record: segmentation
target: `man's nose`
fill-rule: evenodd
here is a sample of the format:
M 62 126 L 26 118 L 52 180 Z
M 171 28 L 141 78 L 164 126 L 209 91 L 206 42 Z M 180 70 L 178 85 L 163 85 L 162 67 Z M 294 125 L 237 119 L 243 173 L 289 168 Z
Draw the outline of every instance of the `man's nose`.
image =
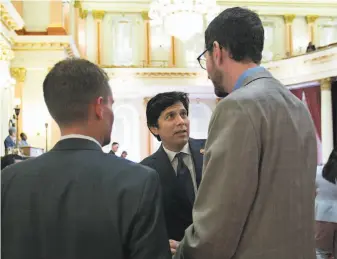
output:
M 183 120 L 182 116 L 178 115 L 176 118 L 177 122 L 178 125 L 183 124 L 185 123 L 184 118 Z

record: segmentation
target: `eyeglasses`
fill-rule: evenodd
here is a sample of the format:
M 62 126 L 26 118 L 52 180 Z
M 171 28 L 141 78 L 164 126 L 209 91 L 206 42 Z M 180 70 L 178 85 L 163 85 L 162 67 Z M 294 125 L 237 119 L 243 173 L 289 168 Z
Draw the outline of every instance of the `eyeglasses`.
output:
M 205 56 L 204 56 L 206 52 L 211 50 L 213 47 L 213 45 L 209 46 L 211 47 L 205 49 L 198 57 L 197 59 L 202 69 L 206 70 L 206 60 Z M 220 44 L 219 47 L 221 49 L 223 48 Z
M 197 59 L 201 68 L 205 70 L 206 70 L 206 59 L 204 55 L 205 55 L 205 54 L 208 50 L 209 49 L 205 49 L 198 57 Z

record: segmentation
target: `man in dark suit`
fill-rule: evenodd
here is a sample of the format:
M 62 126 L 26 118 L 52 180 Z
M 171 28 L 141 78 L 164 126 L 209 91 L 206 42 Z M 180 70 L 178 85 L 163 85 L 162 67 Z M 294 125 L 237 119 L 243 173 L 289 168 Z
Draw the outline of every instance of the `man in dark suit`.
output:
M 119 147 L 119 143 L 115 142 L 113 142 L 111 148 L 110 152 L 108 153 L 111 154 L 116 155 L 116 151 L 117 152 Z
M 114 115 L 112 110 L 113 98 L 106 73 L 91 62 L 79 59 L 70 59 L 58 63 L 48 74 L 43 84 L 44 98 L 50 114 L 60 127 L 62 137 L 52 150 L 38 157 L 7 167 L 2 173 L 2 209 L 1 213 L 2 243 L 2 259 L 33 259 L 38 258 L 59 259 L 90 259 L 94 258 L 137 259 L 170 259 L 169 243 L 162 210 L 160 184 L 158 175 L 154 170 L 102 152 L 102 146 L 109 144 Z
M 183 238 L 185 229 L 192 223 L 192 209 L 194 202 L 195 196 L 201 180 L 203 157 L 202 151 L 206 140 L 197 140 L 189 138 L 189 125 L 188 112 L 189 100 L 186 93 L 178 92 L 167 92 L 156 95 L 148 102 L 146 111 L 148 128 L 151 132 L 162 144 L 158 150 L 152 155 L 144 159 L 141 163 L 155 169 L 159 174 L 163 190 L 163 197 L 165 217 L 169 238 L 175 240 L 179 241 Z

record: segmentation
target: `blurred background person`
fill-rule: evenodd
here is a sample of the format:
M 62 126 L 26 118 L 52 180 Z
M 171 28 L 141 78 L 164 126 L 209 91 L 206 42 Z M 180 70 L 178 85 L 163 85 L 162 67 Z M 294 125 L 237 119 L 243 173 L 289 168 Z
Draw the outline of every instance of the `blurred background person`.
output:
M 128 154 L 127 151 L 123 151 L 121 154 L 122 159 L 123 158 L 126 158 Z
M 108 153 L 111 154 L 116 155 L 117 152 L 119 148 L 119 143 L 115 142 L 113 142 L 111 148 L 110 152 Z
M 336 183 L 337 173 L 337 149 L 335 148 L 330 155 L 327 163 L 323 166 L 318 167 L 316 179 L 316 189 L 315 212 L 316 225 L 315 228 L 316 250 L 317 259 L 326 259 L 337 258 L 337 187 Z
M 26 158 L 23 157 L 19 155 L 15 154 L 8 154 L 10 155 L 5 155 L 5 156 L 1 158 L 1 170 L 5 169 L 8 166 L 22 161 L 26 159 Z
M 4 142 L 5 149 L 12 148 L 14 148 L 16 145 L 16 128 L 12 127 L 10 127 L 8 131 L 9 133 L 9 134 L 6 138 Z
M 27 135 L 25 133 L 21 133 L 20 136 L 21 140 L 19 141 L 19 145 L 20 147 L 24 147 L 29 146 L 28 142 L 27 141 Z

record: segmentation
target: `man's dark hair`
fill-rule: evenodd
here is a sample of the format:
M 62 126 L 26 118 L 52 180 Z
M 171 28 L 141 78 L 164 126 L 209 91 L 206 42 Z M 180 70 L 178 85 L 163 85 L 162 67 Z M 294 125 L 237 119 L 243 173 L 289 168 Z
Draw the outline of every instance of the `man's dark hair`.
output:
M 323 168 L 322 173 L 323 178 L 332 183 L 336 184 L 337 174 L 337 147 L 335 147 L 333 151 L 331 153 L 327 162 Z
M 88 119 L 88 105 L 101 95 L 107 103 L 108 97 L 112 95 L 107 74 L 100 68 L 89 61 L 82 59 L 67 59 L 57 63 L 51 70 L 46 77 L 43 84 L 44 99 L 50 114 L 59 125 L 64 126 L 78 122 L 82 122 Z
M 22 161 L 26 159 L 26 158 L 23 157 L 16 154 L 11 154 L 7 155 L 3 156 L 5 157 L 1 157 L 1 170 L 2 170 L 8 166 L 14 164 L 15 162 L 15 160 L 20 160 Z
M 216 41 L 230 53 L 232 59 L 238 62 L 244 62 L 249 61 L 258 64 L 261 62 L 264 43 L 264 29 L 261 21 L 258 15 L 252 11 L 244 8 L 234 7 L 225 10 L 216 17 L 209 25 L 205 32 L 205 46 L 207 50 L 212 51 L 214 41 Z
M 112 146 L 119 145 L 119 143 L 118 142 L 114 142 L 113 141 Z
M 162 112 L 169 107 L 177 103 L 181 102 L 186 110 L 188 115 L 189 109 L 189 101 L 188 94 L 183 92 L 179 92 L 173 91 L 175 92 L 167 92 L 158 94 L 152 98 L 151 98 L 147 104 L 146 112 L 148 128 L 153 127 L 157 127 L 158 129 L 158 120 Z M 152 134 L 159 140 L 157 141 L 161 141 L 159 135 L 156 135 Z

